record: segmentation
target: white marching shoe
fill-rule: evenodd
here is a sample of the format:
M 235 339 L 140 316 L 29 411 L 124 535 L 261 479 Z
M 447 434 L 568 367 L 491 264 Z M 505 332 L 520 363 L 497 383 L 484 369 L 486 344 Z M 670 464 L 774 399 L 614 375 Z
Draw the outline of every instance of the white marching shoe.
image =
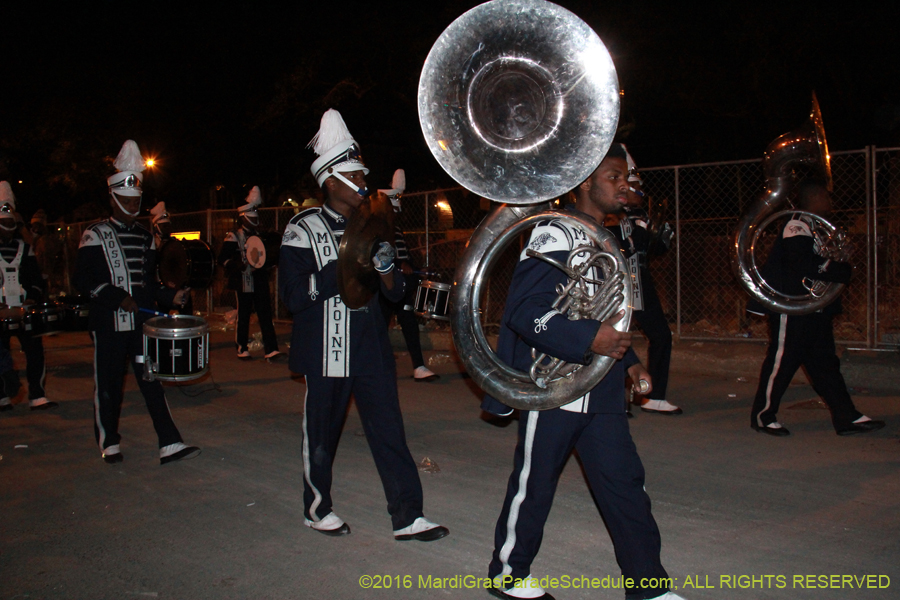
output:
M 683 413 L 682 409 L 664 400 L 648 400 L 641 405 L 641 410 L 645 412 L 656 413 L 674 416 L 675 415 L 680 415 Z
M 333 512 L 331 512 L 320 520 L 316 521 L 305 519 L 305 524 L 314 530 L 329 536 L 340 536 L 347 535 L 351 533 L 349 525 L 345 522 Z

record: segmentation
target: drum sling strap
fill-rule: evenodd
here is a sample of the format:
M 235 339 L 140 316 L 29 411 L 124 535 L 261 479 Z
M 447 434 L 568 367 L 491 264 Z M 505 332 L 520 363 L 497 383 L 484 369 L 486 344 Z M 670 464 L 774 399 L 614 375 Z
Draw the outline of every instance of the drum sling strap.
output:
M 102 223 L 95 226 L 94 230 L 99 234 L 110 274 L 112 285 L 125 290 L 130 296 L 132 293 L 131 278 L 128 270 L 126 257 L 114 228 L 109 223 Z M 115 331 L 134 331 L 134 314 L 121 308 L 117 308 L 115 316 Z
M 0 254 L 0 269 L 2 269 L 2 289 L 0 289 L 0 300 L 2 303 L 12 307 L 22 306 L 25 299 L 25 295 L 19 280 L 19 267 L 24 254 L 25 243 L 21 240 L 17 240 L 18 244 L 17 254 L 11 262 L 7 262 Z
M 255 291 L 253 278 L 253 269 L 248 266 L 241 272 L 242 287 L 242 291 L 246 293 L 253 292 Z M 247 264 L 246 247 L 247 237 L 243 228 L 239 228 L 236 232 L 236 236 L 238 241 L 238 246 L 241 254 L 242 264 Z
M 338 295 L 325 300 L 323 311 L 323 335 L 322 339 L 323 377 L 348 377 L 350 373 L 349 340 L 350 311 Z M 327 264 L 336 260 L 338 255 L 338 246 L 334 234 L 323 217 L 318 213 L 301 220 L 299 224 L 307 232 L 319 272 Z M 314 294 L 315 284 L 315 274 L 310 279 L 310 294 Z

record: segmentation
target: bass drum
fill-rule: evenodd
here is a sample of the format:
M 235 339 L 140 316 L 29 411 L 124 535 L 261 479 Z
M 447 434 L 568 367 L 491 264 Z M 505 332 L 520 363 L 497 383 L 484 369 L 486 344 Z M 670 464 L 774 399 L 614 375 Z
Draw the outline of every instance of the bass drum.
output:
M 157 379 L 164 381 L 188 381 L 200 378 L 208 372 L 209 342 L 209 329 L 206 321 L 199 316 L 174 316 L 156 317 L 149 319 L 143 324 L 144 361 L 144 379 L 150 381 Z
M 245 243 L 245 254 L 247 259 L 247 263 L 254 269 L 263 269 L 270 268 L 277 265 L 279 256 L 281 242 L 282 240 L 281 236 L 273 232 L 268 232 L 248 237 Z
M 214 275 L 216 262 L 214 254 L 209 245 L 200 240 L 180 240 L 176 238 L 171 238 L 165 242 L 158 251 L 158 277 L 163 284 L 176 289 L 187 287 L 195 289 L 204 289 L 210 287 Z

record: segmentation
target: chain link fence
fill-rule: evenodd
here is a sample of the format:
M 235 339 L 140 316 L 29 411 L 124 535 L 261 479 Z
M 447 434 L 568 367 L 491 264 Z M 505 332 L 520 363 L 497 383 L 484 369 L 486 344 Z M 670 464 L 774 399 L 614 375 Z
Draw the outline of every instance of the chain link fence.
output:
M 746 315 L 747 296 L 732 273 L 733 238 L 741 214 L 761 198 L 765 185 L 761 159 L 641 169 L 645 190 L 653 201 L 664 207 L 664 218 L 673 224 L 676 234 L 669 252 L 651 259 L 651 269 L 664 310 L 676 335 L 683 339 L 767 339 L 765 321 Z M 834 222 L 848 231 L 855 276 L 843 294 L 844 314 L 834 321 L 837 340 L 871 347 L 900 345 L 900 149 L 867 149 L 832 153 Z M 469 239 L 493 203 L 460 187 L 404 195 L 396 223 L 405 233 L 412 262 L 421 279 L 450 283 Z M 78 243 L 86 223 L 51 225 L 45 240 L 43 263 L 53 295 L 72 291 L 71 278 Z M 524 238 L 506 248 L 484 287 L 482 319 L 488 332 L 499 324 L 511 278 Z M 227 233 L 236 227 L 236 210 L 209 210 L 170 216 L 175 232 L 196 232 L 217 254 Z M 194 290 L 194 309 L 202 313 L 223 313 L 235 308 L 234 293 L 226 289 L 223 275 L 218 271 L 210 290 Z M 260 230 L 281 233 L 298 208 L 260 208 Z M 277 267 L 269 274 L 275 314 L 278 319 L 291 318 L 277 297 Z M 778 229 L 775 224 L 760 239 L 757 261 L 762 261 Z M 424 329 L 450 329 L 447 321 L 420 320 Z

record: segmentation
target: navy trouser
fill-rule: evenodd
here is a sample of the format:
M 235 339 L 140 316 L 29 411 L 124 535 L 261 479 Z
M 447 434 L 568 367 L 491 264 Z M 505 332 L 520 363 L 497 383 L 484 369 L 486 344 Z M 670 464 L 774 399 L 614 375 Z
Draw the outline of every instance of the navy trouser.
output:
M 26 358 L 26 375 L 29 386 L 29 401 L 44 397 L 46 396 L 44 386 L 46 376 L 45 361 L 42 337 L 32 336 L 26 332 L 20 331 L 15 333 Z M 5 347 L 11 352 L 10 334 L 5 332 L 2 336 Z
M 509 479 L 507 493 L 495 532 L 495 548 L 488 572 L 491 578 L 510 575 L 514 580 L 531 575 L 531 565 L 540 548 L 544 526 L 552 504 L 560 474 L 573 449 L 577 450 L 593 494 L 608 529 L 623 576 L 640 582 L 641 578 L 664 578 L 668 576 L 660 561 L 661 540 L 657 525 L 651 513 L 650 500 L 644 489 L 644 470 L 631 437 L 626 414 L 586 414 L 553 409 L 544 411 L 521 412 L 513 473 Z M 667 589 L 654 587 L 632 589 L 625 594 L 627 598 L 639 599 L 654 598 L 664 593 Z M 541 573 L 538 577 L 556 575 Z
M 830 409 L 834 428 L 838 430 L 845 428 L 863 415 L 856 410 L 840 370 L 840 361 L 836 354 L 831 314 L 814 313 L 806 315 L 789 316 L 782 314 L 769 314 L 769 343 L 751 413 L 751 425 L 761 427 L 775 422 L 780 402 L 794 375 L 801 366 L 805 367 L 810 383 Z
M 120 443 L 121 437 L 118 432 L 119 421 L 123 399 L 123 381 L 126 371 L 126 361 L 130 361 L 136 379 L 157 433 L 160 448 L 183 441 L 171 416 L 162 385 L 158 380 L 151 382 L 143 380 L 143 364 L 135 362 L 135 358 L 143 355 L 143 337 L 140 331 L 124 332 L 90 333 L 94 344 L 94 378 L 95 384 L 94 407 L 94 425 L 95 435 L 101 450 Z
M 643 297 L 643 310 L 634 312 L 633 316 L 640 326 L 649 341 L 647 370 L 651 377 L 653 389 L 650 393 L 650 399 L 667 400 L 666 396 L 672 349 L 672 333 L 648 270 L 642 267 L 641 274 Z
M 423 493 L 416 465 L 407 446 L 397 390 L 395 372 L 390 370 L 383 373 L 343 378 L 324 377 L 319 374 L 306 374 L 307 395 L 304 404 L 303 430 L 304 494 L 305 516 L 312 521 L 320 520 L 332 512 L 332 466 L 351 394 L 353 394 L 367 440 L 384 489 L 394 531 L 409 526 L 417 518 L 423 516 Z
M 404 306 L 414 304 L 418 288 L 418 278 L 413 275 L 404 275 L 406 282 L 406 293 L 404 298 L 397 302 L 391 302 L 379 293 L 379 300 L 386 323 L 389 327 L 392 315 L 396 314 L 398 323 L 401 328 L 410 357 L 414 369 L 425 364 L 421 347 L 419 327 L 415 314 L 412 310 L 405 310 Z
M 271 295 L 267 283 L 262 285 L 256 284 L 255 292 L 236 292 L 237 300 L 238 317 L 236 327 L 236 344 L 238 352 L 248 351 L 250 317 L 254 309 L 257 314 L 263 342 L 265 355 L 278 350 L 277 338 L 272 318 Z

